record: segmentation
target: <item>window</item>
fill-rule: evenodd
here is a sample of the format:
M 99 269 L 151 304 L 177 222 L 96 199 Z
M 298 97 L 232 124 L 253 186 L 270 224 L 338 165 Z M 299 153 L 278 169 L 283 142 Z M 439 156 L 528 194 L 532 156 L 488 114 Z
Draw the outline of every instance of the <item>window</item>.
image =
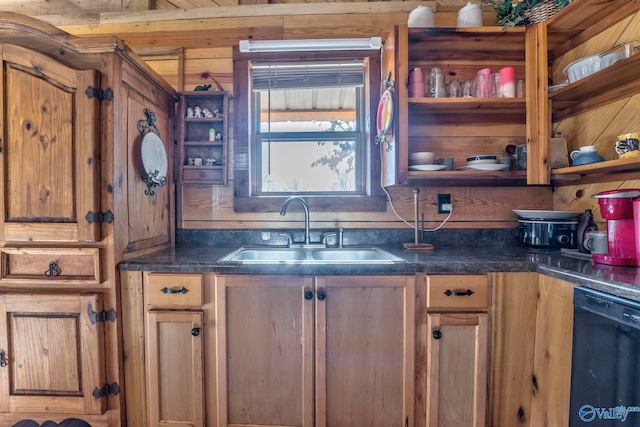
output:
M 384 211 L 387 205 L 380 186 L 380 147 L 375 144 L 372 133 L 371 112 L 377 105 L 380 83 L 379 59 L 366 57 L 351 58 L 344 57 L 332 58 L 260 60 L 239 60 L 234 63 L 234 79 L 240 78 L 246 85 L 236 84 L 234 91 L 234 145 L 235 161 L 234 180 L 235 192 L 234 205 L 236 211 L 279 211 L 284 198 L 294 194 L 305 197 L 314 210 L 353 211 Z

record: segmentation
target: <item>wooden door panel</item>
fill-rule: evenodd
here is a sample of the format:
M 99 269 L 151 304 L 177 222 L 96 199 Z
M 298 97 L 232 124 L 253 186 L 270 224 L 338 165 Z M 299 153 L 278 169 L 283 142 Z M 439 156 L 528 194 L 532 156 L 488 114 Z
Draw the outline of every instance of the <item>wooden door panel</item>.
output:
M 304 300 L 304 290 L 311 290 L 311 278 L 267 276 L 261 277 L 224 276 L 217 278 L 216 299 L 218 306 L 218 340 L 221 352 L 218 356 L 219 368 L 219 425 L 286 426 L 313 426 L 312 376 L 313 300 Z
M 150 425 L 167 427 L 180 426 L 204 427 L 204 366 L 203 343 L 203 315 L 202 311 L 192 312 L 149 311 L 147 317 L 148 332 L 147 337 L 147 374 L 149 397 L 149 415 Z
M 317 419 L 316 425 L 333 427 L 350 425 L 369 426 L 373 427 L 404 426 L 413 415 L 413 387 L 407 384 L 413 384 L 413 351 L 414 331 L 413 327 L 414 277 L 318 277 L 317 282 L 317 293 L 325 291 L 327 299 L 317 301 L 316 349 Z
M 103 340 L 103 325 L 99 323 L 92 324 L 88 314 L 89 308 L 93 311 L 101 311 L 100 294 L 72 295 L 43 295 L 7 294 L 0 296 L 3 317 L 0 321 L 0 330 L 3 336 L 0 343 L 6 351 L 7 368 L 0 376 L 0 410 L 7 412 L 55 412 L 85 414 L 102 414 L 106 409 L 106 398 L 95 399 L 92 393 L 95 388 L 101 388 L 105 383 L 105 376 Z
M 97 212 L 98 205 L 97 190 L 99 123 L 99 100 L 87 96 L 84 92 L 88 86 L 99 87 L 99 73 L 94 70 L 79 71 L 68 68 L 52 59 L 25 48 L 4 44 L 3 49 L 4 99 L 8 100 L 2 112 L 6 138 L 2 152 L 4 158 L 0 166 L 3 170 L 1 231 L 5 240 L 93 241 L 97 239 L 97 223 L 90 224 L 84 217 L 89 212 Z
M 485 427 L 486 417 L 488 361 L 488 315 L 484 313 L 463 313 L 439 314 L 428 314 L 428 322 L 427 369 L 429 374 L 427 382 L 427 426 L 439 427 L 456 426 Z

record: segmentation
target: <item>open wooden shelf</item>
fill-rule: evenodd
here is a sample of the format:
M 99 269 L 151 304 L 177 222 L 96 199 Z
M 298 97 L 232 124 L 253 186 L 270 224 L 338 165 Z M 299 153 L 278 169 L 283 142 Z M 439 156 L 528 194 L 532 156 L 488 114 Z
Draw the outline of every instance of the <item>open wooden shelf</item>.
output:
M 447 113 L 460 112 L 466 114 L 479 114 L 488 113 L 492 114 L 501 113 L 509 113 L 507 114 L 519 113 L 526 114 L 526 103 L 524 98 L 409 98 L 409 104 L 412 111 L 428 112 L 433 113 Z
M 632 14 L 640 10 L 640 2 L 636 0 L 574 0 L 547 21 L 547 43 L 549 54 L 549 59 L 553 60 L 562 55 Z
M 526 185 L 526 171 L 503 171 L 499 172 L 489 171 L 408 171 L 408 182 L 419 181 L 423 184 L 431 184 L 441 186 L 475 186 L 479 185 L 486 186 L 521 186 Z
M 640 89 L 640 53 L 620 61 L 572 84 L 549 94 L 549 98 L 552 102 L 552 118 L 554 122 L 573 116 L 588 110 L 629 96 Z
M 586 176 L 592 176 L 604 174 L 622 174 L 631 172 L 636 173 L 640 173 L 640 157 L 612 160 L 578 166 L 574 166 L 552 170 L 552 180 L 559 185 L 563 182 L 568 182 L 581 179 Z

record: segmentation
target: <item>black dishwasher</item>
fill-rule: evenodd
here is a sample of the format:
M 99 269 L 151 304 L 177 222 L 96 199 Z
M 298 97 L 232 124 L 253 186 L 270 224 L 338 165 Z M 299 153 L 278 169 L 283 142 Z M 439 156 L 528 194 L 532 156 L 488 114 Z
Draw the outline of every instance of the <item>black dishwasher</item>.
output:
M 578 286 L 574 291 L 574 322 L 569 427 L 588 426 L 640 426 L 640 303 Z

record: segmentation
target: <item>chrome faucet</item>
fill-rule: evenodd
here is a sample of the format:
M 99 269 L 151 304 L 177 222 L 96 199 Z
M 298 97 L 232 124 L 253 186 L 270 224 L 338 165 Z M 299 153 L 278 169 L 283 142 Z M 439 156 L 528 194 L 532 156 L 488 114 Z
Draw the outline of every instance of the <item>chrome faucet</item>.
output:
M 304 210 L 305 218 L 305 233 L 304 244 L 306 245 L 310 244 L 310 230 L 309 209 L 308 204 L 301 198 L 296 196 L 292 196 L 287 199 L 284 203 L 280 212 L 280 215 L 284 216 L 288 207 L 291 202 L 295 201 L 299 202 L 302 206 Z

